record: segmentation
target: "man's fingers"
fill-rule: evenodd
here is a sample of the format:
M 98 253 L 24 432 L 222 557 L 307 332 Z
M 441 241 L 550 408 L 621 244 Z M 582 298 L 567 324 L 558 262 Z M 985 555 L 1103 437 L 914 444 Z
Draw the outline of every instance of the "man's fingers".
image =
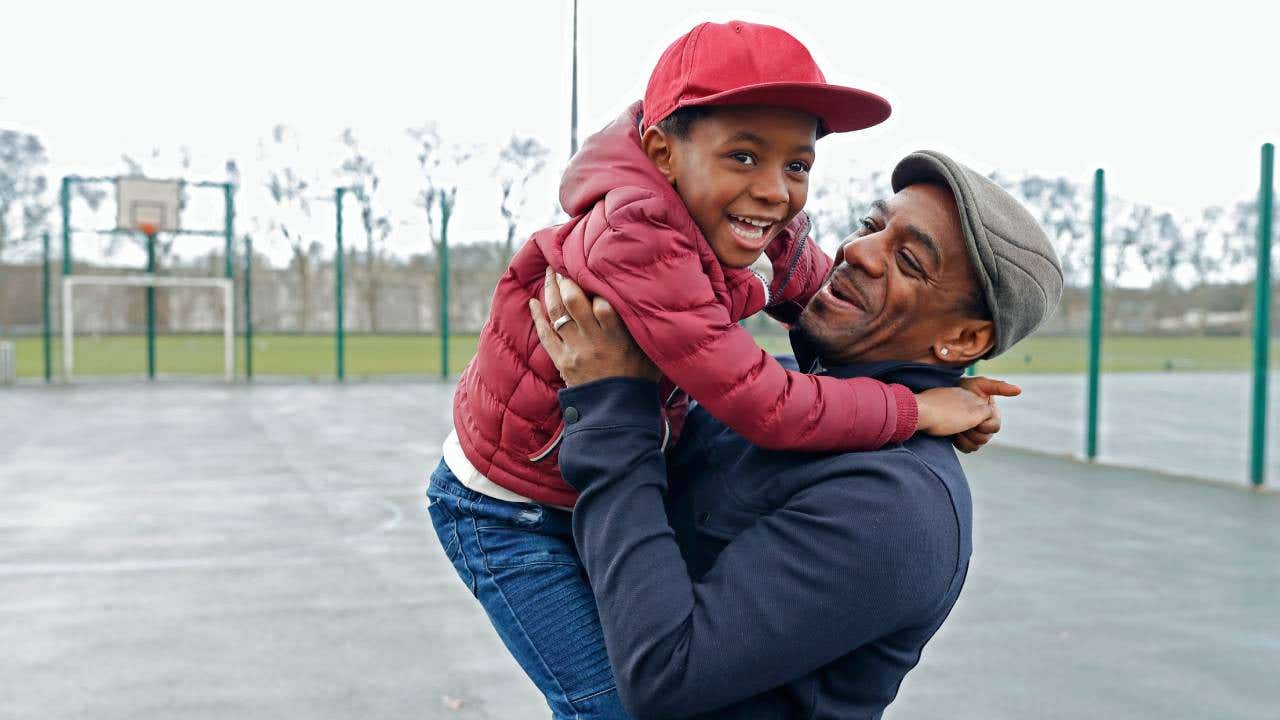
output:
M 977 447 L 984 445 L 989 442 L 993 438 L 993 434 L 990 433 L 980 432 L 975 429 L 964 434 L 965 438 L 972 444 Z
M 973 428 L 974 431 L 985 434 L 992 435 L 999 432 L 1001 428 L 1001 419 L 998 407 L 993 406 L 993 410 L 990 416 L 985 420 Z
M 964 378 L 961 382 L 961 386 L 975 393 L 986 396 L 1016 396 L 1021 394 L 1021 388 L 1016 385 L 997 379 L 980 376 Z
M 592 298 L 592 313 L 603 330 L 612 335 L 617 333 L 623 326 L 617 314 L 607 300 L 599 296 Z
M 578 326 L 579 331 L 588 332 L 598 326 L 593 315 L 591 303 L 580 287 L 570 279 L 556 274 L 555 283 L 565 311 Z
M 562 349 L 563 341 L 553 329 L 541 303 L 535 299 L 529 299 L 529 307 L 539 339 L 544 348 L 552 358 L 553 362 L 557 361 Z
M 542 304 L 551 323 L 555 323 L 555 321 L 567 314 L 555 273 L 549 266 L 544 273 L 543 300 Z

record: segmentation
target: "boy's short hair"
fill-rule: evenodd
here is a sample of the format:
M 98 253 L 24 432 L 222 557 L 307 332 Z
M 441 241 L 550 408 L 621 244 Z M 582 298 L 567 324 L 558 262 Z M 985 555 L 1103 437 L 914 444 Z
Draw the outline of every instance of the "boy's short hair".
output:
M 707 106 L 685 106 L 677 109 L 654 125 L 665 134 L 681 140 L 688 140 L 693 127 L 697 122 L 710 116 L 714 113 L 714 108 Z

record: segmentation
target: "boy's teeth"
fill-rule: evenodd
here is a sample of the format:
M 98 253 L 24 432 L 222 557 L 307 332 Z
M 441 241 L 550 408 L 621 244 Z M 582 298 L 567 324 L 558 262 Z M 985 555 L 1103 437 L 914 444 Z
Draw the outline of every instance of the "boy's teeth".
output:
M 731 224 L 731 228 L 734 233 L 744 238 L 751 239 L 757 239 L 763 236 L 764 228 L 756 228 L 751 231 L 746 230 L 736 225 Z
M 772 223 L 768 221 L 756 220 L 734 215 L 730 215 L 735 219 L 739 220 L 745 223 L 759 227 L 766 227 L 772 224 Z

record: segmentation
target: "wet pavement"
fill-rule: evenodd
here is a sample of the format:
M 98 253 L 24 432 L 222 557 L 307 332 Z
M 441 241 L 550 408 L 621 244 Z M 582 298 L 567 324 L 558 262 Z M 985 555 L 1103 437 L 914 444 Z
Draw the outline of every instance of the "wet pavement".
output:
M 118 384 L 0 389 L 0 678 L 0 718 L 546 718 L 549 714 L 445 559 L 427 522 L 423 492 L 450 421 L 449 384 L 408 382 L 335 385 Z M 887 718 L 1274 717 L 1280 702 L 1280 496 L 1130 469 L 1090 466 L 1066 459 L 995 446 L 965 460 L 975 496 L 975 556 L 966 589 L 953 615 L 905 683 Z M 1070 422 L 1052 416 L 1048 393 L 1028 384 L 1028 397 L 1007 405 L 1005 446 L 1044 436 L 1060 425 L 1062 451 L 1071 451 Z M 1202 449 L 1215 443 L 1172 438 L 1159 447 Z M 1104 439 L 1103 450 L 1121 458 L 1120 446 Z M 1143 409 L 1154 418 L 1170 415 L 1155 406 Z M 1127 424 L 1125 416 L 1107 416 L 1103 422 Z

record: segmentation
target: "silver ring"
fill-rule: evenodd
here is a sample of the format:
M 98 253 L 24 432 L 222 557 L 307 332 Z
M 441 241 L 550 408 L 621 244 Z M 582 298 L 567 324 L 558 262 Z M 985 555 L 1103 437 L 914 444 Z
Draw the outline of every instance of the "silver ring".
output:
M 566 314 L 556 319 L 553 323 L 553 329 L 558 332 L 564 325 L 572 321 L 572 318 Z

